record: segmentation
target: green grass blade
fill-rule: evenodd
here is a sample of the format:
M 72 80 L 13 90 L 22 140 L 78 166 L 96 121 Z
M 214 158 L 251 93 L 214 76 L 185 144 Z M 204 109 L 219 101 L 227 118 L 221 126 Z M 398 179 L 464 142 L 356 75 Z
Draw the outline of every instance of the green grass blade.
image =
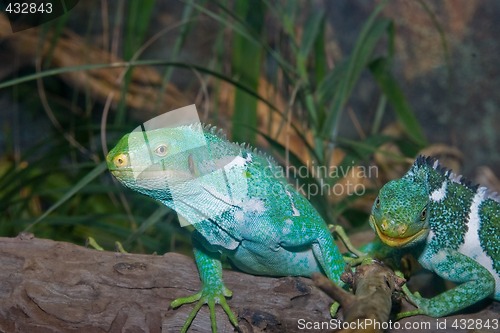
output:
M 170 209 L 163 205 L 161 205 L 144 221 L 141 224 L 139 228 L 129 235 L 127 239 L 123 245 L 129 245 L 138 239 L 142 235 L 144 234 L 146 230 L 154 225 L 159 222 L 163 220 L 164 217 L 171 213 Z
M 227 28 L 246 38 L 255 45 L 252 47 L 262 48 L 269 53 L 286 72 L 295 74 L 296 72 L 295 66 L 291 64 L 277 51 L 270 47 L 270 45 L 266 43 L 250 29 L 241 18 L 236 15 L 234 11 L 224 6 L 221 2 L 217 1 L 216 5 L 226 14 L 233 19 L 232 20 L 191 1 L 191 2 L 196 9 L 222 24 L 224 28 Z M 253 5 L 254 2 L 248 2 Z
M 313 125 L 314 132 L 318 126 L 318 109 L 311 91 L 308 69 L 308 57 L 313 45 L 316 40 L 323 22 L 324 20 L 324 12 L 320 10 L 315 10 L 311 16 L 308 19 L 305 25 L 303 35 L 299 49 L 299 50 L 296 56 L 297 66 L 301 81 L 304 87 L 304 103 L 308 112 Z M 292 35 L 293 31 L 289 31 L 289 34 Z
M 381 89 L 393 107 L 398 119 L 412 140 L 423 148 L 426 144 L 426 140 L 422 130 L 414 114 L 401 89 L 390 73 L 387 68 L 387 59 L 381 58 L 374 61 L 370 64 L 370 69 Z
M 326 139 L 330 138 L 334 139 L 337 135 L 337 128 L 343 108 L 348 99 L 355 84 L 358 80 L 363 69 L 365 69 L 373 53 L 375 46 L 386 31 L 390 21 L 388 20 L 377 20 L 377 17 L 385 5 L 387 1 L 384 1 L 376 7 L 364 25 L 355 45 L 354 49 L 348 60 L 345 76 L 341 81 L 335 92 L 334 99 L 331 107 L 327 115 L 321 131 L 321 136 Z
M 240 81 L 253 91 L 257 92 L 261 70 L 262 47 L 254 47 L 253 42 L 238 34 L 233 36 L 232 59 L 232 69 L 233 75 L 240 77 Z M 235 93 L 235 97 L 233 117 L 232 137 L 234 141 L 242 142 L 255 143 L 256 133 L 250 129 L 257 127 L 257 104 L 258 100 L 253 96 L 244 91 L 237 89 Z M 249 25 L 256 35 L 260 35 L 263 27 L 265 12 L 263 3 L 259 0 L 255 0 L 251 2 L 243 1 L 237 1 L 235 4 L 235 10 L 238 15 L 245 18 L 245 22 Z
M 139 49 L 144 40 L 145 35 L 150 22 L 151 22 L 151 16 L 155 1 L 153 0 L 132 0 L 127 2 L 128 6 L 128 16 L 125 22 L 126 26 L 124 38 L 123 53 L 123 58 L 126 60 L 131 60 L 137 49 Z M 124 123 L 126 114 L 126 99 L 129 86 L 132 79 L 132 73 L 135 67 L 129 67 L 127 70 L 121 85 L 121 89 L 120 100 L 117 109 L 115 120 L 115 125 L 120 125 Z
M 126 29 L 124 39 L 124 54 L 123 52 L 124 59 L 128 60 L 132 58 L 137 49 L 139 49 L 144 40 L 148 27 L 151 21 L 155 0 L 132 0 L 127 2 L 128 6 L 128 16 L 126 22 Z
M 325 35 L 326 25 L 326 20 L 323 18 L 321 21 L 318 32 L 315 39 L 314 46 L 313 44 L 314 50 L 313 54 L 314 60 L 314 70 L 315 78 L 314 82 L 319 83 L 317 82 L 322 82 L 328 71 L 328 67 L 326 55 Z
M 316 96 L 320 105 L 326 105 L 329 101 L 333 100 L 335 94 L 341 81 L 343 80 L 347 72 L 347 68 L 348 62 L 344 61 L 337 64 L 333 69 L 329 71 L 319 83 L 316 92 Z
M 342 111 L 352 91 L 356 82 L 358 81 L 362 71 L 366 68 L 373 54 L 374 49 L 377 43 L 386 31 L 390 21 L 389 20 L 375 21 L 369 28 L 370 28 L 366 35 L 361 36 L 365 38 L 359 38 L 357 45 L 347 63 L 344 77 L 340 80 L 340 84 L 335 91 L 333 102 L 330 111 L 326 116 L 326 120 L 322 129 L 322 136 L 325 138 L 335 138 L 337 135 L 337 129 Z
M 181 50 L 188 36 L 190 31 L 193 27 L 194 23 L 189 23 L 192 18 L 193 7 L 191 3 L 187 3 L 183 10 L 181 21 L 181 26 L 180 31 L 176 38 L 170 54 L 170 59 L 177 60 Z M 173 71 L 173 67 L 167 67 L 163 75 L 161 87 L 159 91 L 166 91 L 167 85 L 171 78 Z M 156 109 L 160 109 L 162 107 L 163 99 L 163 95 L 159 93 L 158 98 L 156 105 Z
M 323 26 L 324 18 L 324 10 L 319 8 L 318 8 L 309 16 L 305 25 L 301 42 L 299 50 L 299 54 L 302 58 L 306 58 L 309 56 L 310 52 L 313 47 L 314 43 L 321 32 L 321 27 Z
M 67 67 L 62 67 L 43 71 L 21 77 L 15 78 L 6 82 L 0 83 L 0 89 L 35 80 L 41 78 L 48 77 L 71 72 L 109 68 L 115 68 L 133 66 L 171 66 L 193 70 L 193 69 L 202 73 L 208 74 L 217 78 L 223 80 L 248 93 L 268 106 L 272 111 L 279 111 L 277 107 L 261 96 L 256 93 L 255 90 L 248 87 L 240 82 L 229 77 L 223 74 L 202 66 L 181 62 L 161 60 L 136 60 L 138 61 L 124 62 L 118 62 L 107 64 L 92 64 Z
M 41 221 L 51 213 L 67 201 L 74 195 L 93 180 L 103 173 L 107 168 L 105 161 L 99 164 L 84 177 L 68 191 L 53 205 L 25 229 L 26 232 L 35 225 Z

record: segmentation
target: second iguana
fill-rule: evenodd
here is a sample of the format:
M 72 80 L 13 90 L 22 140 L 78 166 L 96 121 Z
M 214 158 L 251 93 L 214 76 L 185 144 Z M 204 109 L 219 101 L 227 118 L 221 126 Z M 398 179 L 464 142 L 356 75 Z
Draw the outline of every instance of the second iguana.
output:
M 186 331 L 202 305 L 208 304 L 211 318 L 212 330 L 216 330 L 214 305 L 218 303 L 222 306 L 234 326 L 238 325 L 237 318 L 226 303 L 226 297 L 231 296 L 231 291 L 225 287 L 222 278 L 221 254 L 226 255 L 236 267 L 245 272 L 256 275 L 281 276 L 309 276 L 315 272 L 323 272 L 332 281 L 340 284 L 340 275 L 344 268 L 344 261 L 324 221 L 312 205 L 290 185 L 277 165 L 271 158 L 247 146 L 232 143 L 213 127 L 197 123 L 175 127 L 135 131 L 124 136 L 107 156 L 108 169 L 123 184 L 133 190 L 154 198 L 177 212 L 181 221 L 195 227 L 192 236 L 195 259 L 202 284 L 201 291 L 191 296 L 174 300 L 171 306 L 175 308 L 187 303 L 197 302 L 181 331 Z
M 500 301 L 500 198 L 483 187 L 473 185 L 463 178 L 442 167 L 435 158 L 420 156 L 409 170 L 402 178 L 388 182 L 381 190 L 373 206 L 370 223 L 381 241 L 387 245 L 415 255 L 423 267 L 446 279 L 461 284 L 456 287 L 430 299 L 420 297 L 419 294 L 411 294 L 407 288 L 404 292 L 419 309 L 400 314 L 399 318 L 411 315 L 423 314 L 435 317 L 445 316 L 474 304 L 489 296 Z

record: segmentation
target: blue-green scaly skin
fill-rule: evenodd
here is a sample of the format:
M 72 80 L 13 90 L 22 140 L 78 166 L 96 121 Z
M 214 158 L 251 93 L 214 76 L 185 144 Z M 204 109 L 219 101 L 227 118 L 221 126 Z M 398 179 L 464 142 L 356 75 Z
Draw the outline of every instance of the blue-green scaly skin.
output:
M 193 238 L 196 262 L 202 283 L 201 299 L 208 303 L 219 303 L 231 293 L 224 287 L 219 255 L 224 254 L 242 271 L 256 275 L 283 276 L 309 276 L 315 272 L 323 272 L 335 283 L 341 284 L 340 277 L 345 263 L 324 221 L 310 203 L 293 188 L 287 182 L 278 166 L 268 157 L 248 147 L 229 142 L 212 128 L 199 125 L 190 125 L 171 128 L 165 128 L 142 132 L 133 132 L 124 136 L 107 156 L 108 167 L 115 177 L 127 187 L 156 199 L 174 210 L 194 227 Z M 223 169 L 229 187 L 209 177 L 212 173 Z M 173 301 L 173 307 L 200 299 L 194 298 Z M 192 186 L 192 181 L 200 181 L 199 186 Z M 226 310 L 231 320 L 236 325 L 230 313 Z M 188 327 L 192 318 L 188 318 Z
M 436 159 L 420 156 L 409 171 L 400 179 L 388 182 L 381 190 L 373 206 L 370 223 L 382 242 L 393 247 L 406 250 L 416 256 L 423 267 L 436 273 L 443 278 L 461 284 L 431 299 L 425 299 L 416 294 L 408 294 L 409 298 L 419 308 L 401 316 L 424 314 L 435 317 L 445 316 L 465 308 L 487 297 L 492 297 L 500 301 L 500 204 L 496 196 L 483 187 L 474 186 L 462 178 L 441 167 Z

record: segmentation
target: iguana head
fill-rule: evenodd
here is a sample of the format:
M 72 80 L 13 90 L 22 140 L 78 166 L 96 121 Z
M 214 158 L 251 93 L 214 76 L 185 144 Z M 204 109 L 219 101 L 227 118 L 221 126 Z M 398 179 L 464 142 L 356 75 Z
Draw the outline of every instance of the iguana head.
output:
M 217 133 L 215 128 L 196 123 L 196 124 L 147 130 L 136 130 L 124 136 L 107 156 L 107 165 L 112 174 L 122 183 L 133 190 L 147 195 L 173 209 L 185 219 L 186 223 L 192 224 L 218 216 L 240 204 L 246 197 L 247 190 L 245 172 L 247 163 L 251 162 L 251 154 L 242 155 L 240 146 L 227 142 Z
M 198 132 L 186 126 L 173 128 L 163 128 L 146 131 L 134 131 L 122 137 L 118 143 L 108 154 L 106 158 L 108 167 L 112 174 L 122 183 L 129 188 L 148 195 L 160 200 L 169 200 L 169 189 L 178 184 L 185 183 L 193 177 L 190 167 L 190 157 L 193 150 L 204 145 L 203 131 Z
M 428 221 L 429 215 L 429 191 L 428 191 L 426 170 L 422 169 L 418 169 L 414 167 L 403 178 L 391 181 L 384 185 L 380 191 L 378 196 L 373 205 L 370 220 L 370 225 L 376 232 L 381 241 L 392 247 L 400 247 L 409 246 L 424 240 L 427 236 L 429 231 Z

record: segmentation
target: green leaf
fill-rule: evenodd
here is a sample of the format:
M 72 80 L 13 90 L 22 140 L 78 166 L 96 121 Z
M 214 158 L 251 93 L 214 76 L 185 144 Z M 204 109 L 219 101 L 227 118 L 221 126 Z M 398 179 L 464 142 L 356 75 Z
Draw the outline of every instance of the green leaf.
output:
M 232 71 L 234 76 L 239 77 L 239 81 L 243 83 L 257 94 L 260 75 L 262 48 L 254 46 L 253 42 L 240 35 L 236 34 L 233 38 L 232 57 Z M 258 100 L 244 91 L 237 89 L 235 93 L 235 97 L 233 117 L 232 137 L 234 141 L 243 142 L 255 143 L 256 133 L 249 128 L 257 128 L 257 104 Z M 261 33 L 265 14 L 263 2 L 259 0 L 255 0 L 250 3 L 246 1 L 239 1 L 235 2 L 236 12 L 239 16 L 244 17 L 247 24 L 258 36 Z
M 126 32 L 124 37 L 123 56 L 125 60 L 131 60 L 135 53 L 140 47 L 143 42 L 148 27 L 151 21 L 151 16 L 155 1 L 153 0 L 132 0 L 127 2 L 128 6 L 128 16 L 125 22 L 126 24 Z M 127 70 L 121 85 L 121 93 L 115 120 L 115 124 L 120 125 L 124 123 L 126 112 L 126 98 L 132 77 L 133 67 L 127 68 Z
M 335 67 L 328 72 L 324 78 L 320 82 L 316 91 L 316 96 L 320 105 L 325 105 L 329 103 L 329 101 L 333 100 L 335 94 L 341 81 L 343 80 L 346 74 L 348 65 L 347 61 L 343 61 L 338 63 Z
M 411 108 L 398 84 L 387 68 L 387 60 L 384 58 L 379 58 L 371 63 L 369 67 L 377 82 L 385 95 L 386 95 L 389 102 L 393 107 L 399 121 L 402 125 L 407 133 L 413 141 L 422 147 L 426 146 L 426 141 L 421 128 Z
M 189 2 L 186 3 L 182 14 L 180 30 L 178 35 L 173 46 L 171 47 L 170 58 L 176 61 L 179 57 L 180 52 L 186 41 L 189 35 L 190 30 L 194 28 L 196 21 L 194 20 L 189 24 L 193 17 L 193 5 Z M 166 91 L 168 84 L 171 78 L 174 68 L 169 66 L 165 70 L 165 71 L 162 77 L 162 83 L 161 87 L 159 91 Z M 155 109 L 160 110 L 163 106 L 163 95 L 158 93 L 158 96 Z
M 355 45 L 353 52 L 347 61 L 346 70 L 335 92 L 332 104 L 326 114 L 326 118 L 323 124 L 321 132 L 321 136 L 326 139 L 331 138 L 336 139 L 340 117 L 343 109 L 349 97 L 356 82 L 358 81 L 362 71 L 367 66 L 369 61 L 372 56 L 375 46 L 387 30 L 390 20 L 376 20 L 377 16 L 385 5 L 386 0 L 376 7 L 364 25 Z
M 392 138 L 388 136 L 384 135 L 380 135 L 376 134 L 368 137 L 363 140 L 351 140 L 343 138 L 338 138 L 339 147 L 358 156 L 358 161 L 367 159 L 374 153 L 378 150 L 380 146 L 392 140 Z
M 223 27 L 235 32 L 254 44 L 252 47 L 261 48 L 269 53 L 286 72 L 295 73 L 295 67 L 288 62 L 279 52 L 271 48 L 269 44 L 262 41 L 261 37 L 255 35 L 255 31 L 251 31 L 246 23 L 241 18 L 236 15 L 235 11 L 227 8 L 219 1 L 214 2 L 226 15 L 232 18 L 232 20 L 219 14 L 192 1 L 189 2 L 194 6 L 194 8 L 221 23 Z M 252 0 L 251 5 L 255 4 Z M 246 1 L 237 1 L 241 3 Z M 260 2 L 265 0 L 259 0 Z
M 126 22 L 126 32 L 124 40 L 124 59 L 129 60 L 140 47 L 143 42 L 148 27 L 151 21 L 155 0 L 132 0 L 127 2 L 128 6 L 128 16 Z
M 304 58 L 308 57 L 313 45 L 321 31 L 321 27 L 323 26 L 324 18 L 324 10 L 320 10 L 318 7 L 308 18 L 304 28 L 303 34 L 299 51 L 299 56 Z
M 318 33 L 315 39 L 313 57 L 314 55 L 314 64 L 315 82 L 321 82 L 324 78 L 328 71 L 328 67 L 326 55 L 325 38 L 325 31 L 326 27 L 325 20 L 324 18 L 321 22 Z

